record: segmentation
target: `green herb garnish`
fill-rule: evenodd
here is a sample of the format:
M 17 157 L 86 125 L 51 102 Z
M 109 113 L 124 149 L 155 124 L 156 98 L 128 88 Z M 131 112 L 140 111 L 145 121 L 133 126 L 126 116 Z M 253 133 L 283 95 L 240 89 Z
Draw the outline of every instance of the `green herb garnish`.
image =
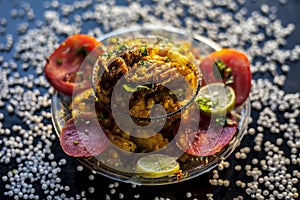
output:
M 56 61 L 57 64 L 60 65 L 62 64 L 62 60 L 58 58 Z M 48 59 L 48 61 L 49 61 L 49 60 Z
M 118 46 L 118 50 L 121 51 L 127 50 L 128 48 L 128 46 L 123 43 L 120 43 Z
M 143 66 L 149 67 L 147 66 L 149 66 L 151 62 L 149 61 L 140 60 L 138 63 L 138 65 Z
M 225 86 L 226 85 L 232 84 L 234 80 L 233 79 L 232 72 L 231 68 L 230 68 L 226 65 L 225 64 L 223 61 L 219 60 L 215 61 L 213 65 L 214 65 L 213 68 L 213 73 L 215 77 L 219 77 L 218 76 L 220 73 L 222 78 L 225 82 Z
M 215 120 L 216 123 L 222 126 L 224 126 L 226 122 L 226 117 L 217 117 Z
M 227 117 L 226 120 L 226 124 L 229 125 L 235 125 L 236 123 L 236 121 L 232 120 L 231 119 Z
M 83 55 L 87 55 L 88 54 L 88 50 L 85 48 L 89 45 L 85 45 L 81 46 L 81 47 L 77 49 L 76 54 L 78 54 L 82 53 Z
M 235 121 L 230 119 L 229 117 L 223 116 L 221 117 L 217 117 L 215 120 L 215 122 L 219 124 L 220 125 L 224 126 L 229 125 L 229 126 L 231 125 L 235 125 L 236 123 Z
M 106 58 L 110 58 L 112 55 L 112 53 L 110 52 L 106 52 L 102 54 L 101 57 Z
M 145 45 L 143 46 L 139 49 L 139 50 L 142 56 L 147 56 L 148 55 L 148 51 L 146 47 L 146 45 Z
M 97 119 L 101 121 L 105 120 L 105 117 L 102 115 L 100 115 L 96 118 L 99 118 Z
M 198 104 L 200 109 L 205 110 L 210 110 L 212 107 L 212 103 L 209 99 L 201 97 L 200 97 L 196 99 L 196 101 Z
M 122 85 L 123 87 L 127 92 L 131 92 L 131 93 L 139 91 L 145 89 L 145 90 L 149 90 L 153 88 L 151 88 L 143 85 L 138 85 L 135 87 L 130 87 L 129 85 L 125 84 Z

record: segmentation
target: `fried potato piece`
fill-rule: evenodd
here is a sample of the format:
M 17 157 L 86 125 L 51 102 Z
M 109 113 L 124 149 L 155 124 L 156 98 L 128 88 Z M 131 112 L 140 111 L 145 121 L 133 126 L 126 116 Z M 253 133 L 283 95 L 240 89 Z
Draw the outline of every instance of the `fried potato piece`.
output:
M 126 151 L 130 152 L 134 152 L 135 151 L 137 147 L 135 143 L 120 136 L 111 134 L 109 136 L 110 141 L 115 145 Z
M 84 91 L 80 93 L 73 97 L 72 103 L 70 105 L 69 109 L 72 110 L 72 116 L 74 117 L 80 114 L 85 113 L 94 112 L 95 108 L 96 97 L 95 96 L 94 91 L 91 87 L 90 89 Z
M 139 137 L 141 138 L 136 137 L 132 137 L 132 141 L 134 141 L 138 148 L 139 148 L 147 152 L 157 151 L 158 150 L 166 146 L 168 143 L 169 142 L 167 138 L 164 138 L 162 134 L 160 133 L 158 133 L 154 135 L 146 138 Z

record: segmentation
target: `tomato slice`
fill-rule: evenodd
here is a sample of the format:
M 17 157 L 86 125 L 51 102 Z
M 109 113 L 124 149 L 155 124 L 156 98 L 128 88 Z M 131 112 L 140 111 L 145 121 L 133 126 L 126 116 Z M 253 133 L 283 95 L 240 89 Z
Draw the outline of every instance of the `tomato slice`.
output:
M 239 106 L 239 105 L 243 104 L 248 97 L 250 93 L 251 87 L 251 81 L 252 77 L 250 69 L 250 63 L 246 55 L 239 51 L 232 49 L 221 49 L 210 54 L 203 59 L 200 64 L 200 68 L 203 75 L 204 80 L 204 84 L 223 81 L 220 79 L 219 81 L 215 76 L 213 70 L 213 66 L 216 61 L 221 60 L 225 65 L 231 69 L 231 74 L 233 79 L 233 83 L 227 84 L 234 89 L 236 96 L 235 106 Z M 227 81 L 223 79 L 224 82 Z
M 91 86 L 89 77 L 92 73 L 92 69 L 98 55 L 99 55 L 103 52 L 100 47 L 100 43 L 94 38 L 90 36 L 82 34 L 77 34 L 69 37 L 52 53 L 48 59 L 46 64 L 44 70 L 45 75 L 50 84 L 58 91 L 66 95 L 71 95 L 75 92 L 81 91 Z M 83 65 L 83 61 L 85 60 L 88 55 L 89 57 L 88 61 Z M 100 48 L 95 48 L 98 46 Z
M 192 133 L 188 131 L 188 130 L 183 133 L 177 133 L 180 134 L 177 138 L 176 143 L 179 148 L 185 152 L 191 155 L 196 156 L 209 156 L 217 153 L 223 149 L 231 140 L 235 134 L 237 130 L 237 123 L 234 119 L 233 117 L 230 118 L 231 121 L 230 125 L 228 124 L 223 127 L 222 130 L 206 129 L 202 129 L 200 128 L 196 133 Z
M 68 155 L 75 157 L 85 157 L 96 156 L 102 153 L 106 148 L 110 142 L 107 136 L 107 131 L 101 128 L 98 121 L 93 117 L 89 115 L 81 115 L 71 119 L 67 121 L 61 131 L 60 136 L 60 143 L 64 152 Z

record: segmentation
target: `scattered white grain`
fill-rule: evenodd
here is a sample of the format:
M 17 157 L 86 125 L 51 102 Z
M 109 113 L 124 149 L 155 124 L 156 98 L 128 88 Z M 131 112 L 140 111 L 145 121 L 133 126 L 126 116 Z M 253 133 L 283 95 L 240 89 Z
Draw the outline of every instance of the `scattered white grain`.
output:
M 299 45 L 288 51 L 277 47 L 286 45 L 286 39 L 295 28 L 294 24 L 285 25 L 277 18 L 276 13 L 278 8 L 264 4 L 260 7 L 261 13 L 257 11 L 250 13 L 242 7 L 245 2 L 244 0 L 231 1 L 205 1 L 199 5 L 192 1 L 180 1 L 176 2 L 164 1 L 155 1 L 153 5 L 144 6 L 139 3 L 133 2 L 127 6 L 115 6 L 113 1 L 106 3 L 95 3 L 94 10 L 86 9 L 81 16 L 75 15 L 72 21 L 63 20 L 58 10 L 61 9 L 64 18 L 73 17 L 68 15 L 77 9 L 81 9 L 91 5 L 92 1 L 76 2 L 67 5 L 55 0 L 44 4 L 50 9 L 44 13 L 46 21 L 30 31 L 26 23 L 19 25 L 19 33 L 23 34 L 14 46 L 14 39 L 10 33 L 5 36 L 6 44 L 1 44 L 1 51 L 9 51 L 14 47 L 16 53 L 15 57 L 21 60 L 23 64 L 20 66 L 0 58 L 0 82 L 1 90 L 0 107 L 6 106 L 7 111 L 20 117 L 29 129 L 12 126 L 13 130 L 0 128 L 0 133 L 4 135 L 3 143 L 7 148 L 1 149 L 0 154 L 6 155 L 5 159 L 1 156 L 0 163 L 10 163 L 12 159 L 16 158 L 19 172 L 22 176 L 16 176 L 11 171 L 2 177 L 2 181 L 7 182 L 5 194 L 16 199 L 41 199 L 34 191 L 29 195 L 22 190 L 25 186 L 33 188 L 33 182 L 40 182 L 48 199 L 54 198 L 56 192 L 47 190 L 48 187 L 54 187 L 58 193 L 61 187 L 53 183 L 60 180 L 59 173 L 61 169 L 56 167 L 65 165 L 67 160 L 63 159 L 58 162 L 50 162 L 46 159 L 55 160 L 50 148 L 55 137 L 52 133 L 52 127 L 44 128 L 44 118 L 51 119 L 51 114 L 42 113 L 43 119 L 39 118 L 37 113 L 43 108 L 48 109 L 51 104 L 49 95 L 53 94 L 53 90 L 42 75 L 45 59 L 58 43 L 58 34 L 68 35 L 80 32 L 83 21 L 89 19 L 103 25 L 104 29 L 96 28 L 88 31 L 90 35 L 99 36 L 106 32 L 116 28 L 133 24 L 141 17 L 146 23 L 163 23 L 176 26 L 182 26 L 181 16 L 187 28 L 199 34 L 206 34 L 223 45 L 245 50 L 252 60 L 263 60 L 252 64 L 252 69 L 253 74 L 270 72 L 273 77 L 273 82 L 262 79 L 254 80 L 251 95 L 252 108 L 261 111 L 257 122 L 253 121 L 257 128 L 250 128 L 248 132 L 250 136 L 256 134 L 254 149 L 258 154 L 262 153 L 269 156 L 259 162 L 256 157 L 250 162 L 254 165 L 261 165 L 262 171 L 252 167 L 247 167 L 249 176 L 253 178 L 251 184 L 236 181 L 236 185 L 245 189 L 251 198 L 262 199 L 262 195 L 267 199 L 273 199 L 286 197 L 298 199 L 297 179 L 300 175 L 299 171 L 288 176 L 288 169 L 284 166 L 292 164 L 298 166 L 300 162 L 296 156 L 299 148 L 299 128 L 295 120 L 299 115 L 299 94 L 286 94 L 274 85 L 283 86 L 286 81 L 286 74 L 291 71 L 291 67 L 287 65 L 285 61 L 295 61 L 299 59 L 300 51 Z M 10 15 L 14 18 L 27 16 L 29 20 L 34 19 L 34 13 L 29 4 L 24 3 L 21 9 L 12 9 Z M 16 68 L 27 70 L 33 69 L 38 76 L 18 77 L 17 73 L 11 71 Z M 279 137 L 274 144 L 265 141 L 263 135 L 264 131 L 269 131 Z M 243 147 L 235 156 L 243 163 L 251 149 Z M 214 179 L 209 181 L 215 185 L 220 184 L 226 186 L 227 181 L 214 172 Z M 48 95 L 41 97 L 42 93 L 37 94 L 29 91 L 38 86 L 47 90 Z M 278 124 L 276 109 L 283 112 L 287 123 Z M 285 155 L 280 147 L 283 143 L 284 137 L 292 155 Z M 264 185 L 275 192 L 260 191 L 260 185 Z M 29 177 L 31 184 L 25 185 L 22 181 L 22 177 Z M 22 136 L 21 140 L 17 140 L 15 136 L 11 136 L 12 131 Z M 1 17 L 0 24 L 5 27 L 8 21 Z M 235 165 L 234 169 L 243 173 L 241 165 Z M 13 88 L 19 84 L 22 88 L 14 93 Z M 34 142 L 36 138 L 44 142 L 38 146 Z M 110 189 L 115 189 L 119 185 L 114 183 Z M 279 0 L 280 4 L 285 4 L 288 0 Z M 69 186 L 64 186 L 62 190 L 69 191 Z M 85 195 L 74 195 L 77 200 Z M 262 178 L 263 174 L 268 174 L 270 178 Z M 278 181 L 275 185 L 275 177 L 282 177 Z M 284 193 L 289 186 L 291 193 Z M 78 165 L 77 170 L 82 171 L 83 167 Z M 223 163 L 220 170 L 228 167 Z M 192 193 L 187 193 L 188 198 L 192 198 Z M 59 199 L 68 199 L 65 194 Z M 284 74 L 280 74 L 277 68 L 281 69 Z M 261 33 L 258 29 L 263 29 L 265 34 Z M 224 33 L 220 33 L 220 30 L 225 28 Z M 112 199 L 107 194 L 105 199 Z M 216 9 L 215 5 L 224 9 Z M 158 20 L 160 16 L 164 16 L 162 20 Z M 26 163 L 26 168 L 20 165 Z M 125 197 L 120 193 L 119 198 Z M 173 7 L 167 5 L 174 3 Z M 185 14 L 184 7 L 188 10 Z M 136 184 L 131 186 L 136 189 Z M 241 195 L 236 199 L 242 199 Z M 246 48 L 247 43 L 251 45 Z M 0 116 L 0 120 L 5 118 Z
M 124 198 L 124 194 L 123 193 L 119 193 L 119 199 L 123 199 Z
M 83 171 L 83 166 L 79 165 L 77 167 L 77 171 Z
M 192 193 L 191 192 L 187 192 L 186 195 L 187 198 L 191 198 L 192 197 Z
M 116 192 L 116 191 L 113 187 L 110 191 L 110 194 L 115 194 Z
M 89 193 L 94 193 L 95 192 L 95 188 L 93 187 L 89 187 L 88 189 Z

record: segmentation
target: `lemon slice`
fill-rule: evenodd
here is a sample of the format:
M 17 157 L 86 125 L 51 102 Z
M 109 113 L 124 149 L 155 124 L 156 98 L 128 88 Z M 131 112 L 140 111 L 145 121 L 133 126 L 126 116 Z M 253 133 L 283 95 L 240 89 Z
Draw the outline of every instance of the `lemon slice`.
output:
M 180 167 L 179 164 L 176 160 L 176 158 L 161 154 L 151 154 L 141 158 L 137 161 L 136 172 L 138 173 L 145 178 L 158 178 L 171 175 L 179 171 Z
M 199 94 L 196 100 L 198 104 L 201 111 L 208 115 L 224 115 L 232 110 L 235 104 L 236 95 L 232 87 L 226 85 L 222 83 L 212 83 L 206 85 L 200 89 Z

